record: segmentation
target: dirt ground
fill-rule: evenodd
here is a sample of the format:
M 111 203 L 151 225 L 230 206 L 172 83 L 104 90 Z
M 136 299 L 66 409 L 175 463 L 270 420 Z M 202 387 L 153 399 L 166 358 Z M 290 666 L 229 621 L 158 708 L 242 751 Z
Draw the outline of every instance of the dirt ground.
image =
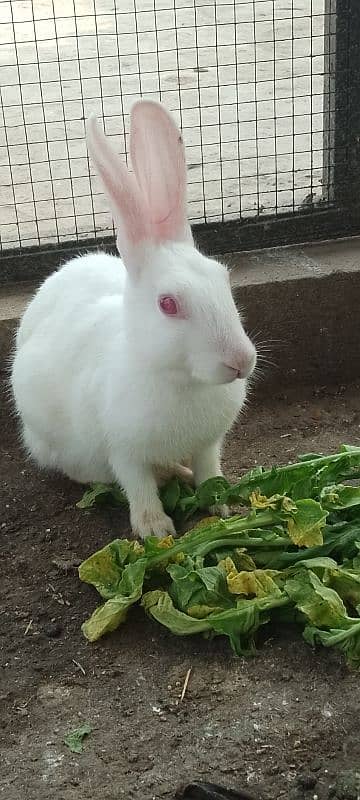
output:
M 1 755 L 0 796 L 9 800 L 69 800 L 174 799 L 177 785 L 195 779 L 211 780 L 234 787 L 245 787 L 259 800 L 293 799 L 298 800 L 354 800 L 360 797 L 355 778 L 345 772 L 360 767 L 359 716 L 359 677 L 349 672 L 338 654 L 310 650 L 295 631 L 265 630 L 257 658 L 248 661 L 233 657 L 225 640 L 179 639 L 144 618 L 140 612 L 132 613 L 126 626 L 95 645 L 86 644 L 79 627 L 98 602 L 97 594 L 79 581 L 74 565 L 114 537 L 128 534 L 128 518 L 118 511 L 82 512 L 74 507 L 83 490 L 65 479 L 40 473 L 25 458 L 18 444 L 16 424 L 4 391 L 0 415 L 1 658 L 0 715 Z M 335 391 L 321 390 L 300 398 L 279 397 L 266 406 L 253 403 L 227 445 L 226 465 L 229 478 L 256 463 L 268 464 L 293 459 L 297 453 L 320 450 L 330 452 L 343 442 L 360 442 L 360 387 L 354 386 Z M 81 755 L 73 755 L 64 745 L 63 736 L 84 720 L 94 728 Z M 178 701 L 186 673 L 191 666 L 192 672 L 184 702 Z

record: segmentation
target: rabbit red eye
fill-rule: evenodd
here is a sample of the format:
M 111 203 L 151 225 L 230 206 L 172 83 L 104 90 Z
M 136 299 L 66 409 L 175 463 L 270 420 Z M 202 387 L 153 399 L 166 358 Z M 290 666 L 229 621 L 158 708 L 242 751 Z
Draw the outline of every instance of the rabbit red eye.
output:
M 170 316 L 174 316 L 178 314 L 178 306 L 176 300 L 171 296 L 162 296 L 159 300 L 159 304 L 161 311 L 165 314 Z

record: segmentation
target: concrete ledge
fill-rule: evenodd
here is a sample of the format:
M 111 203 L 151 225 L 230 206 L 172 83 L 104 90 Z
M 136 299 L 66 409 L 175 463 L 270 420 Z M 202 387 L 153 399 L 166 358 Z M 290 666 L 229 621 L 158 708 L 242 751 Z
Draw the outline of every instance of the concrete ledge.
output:
M 13 285 L 7 284 L 0 288 L 0 366 L 7 361 L 12 349 L 16 327 L 19 319 L 24 311 L 27 304 L 36 290 L 38 284 L 30 283 L 24 283 Z
M 225 255 L 224 259 L 232 269 L 232 281 L 236 303 L 245 310 L 247 328 L 271 349 L 265 354 L 276 366 L 265 368 L 263 381 L 258 388 L 257 394 L 282 391 L 298 385 L 312 385 L 341 384 L 353 381 L 360 377 L 359 319 L 360 297 L 360 239 L 346 240 L 299 247 L 278 248 Z M 6 284 L 0 291 L 0 360 L 8 359 L 17 322 L 38 284 Z
M 282 248 L 247 254 L 234 254 L 226 259 L 233 269 L 234 295 L 239 306 L 245 308 L 245 319 L 249 332 L 257 332 L 260 340 L 269 343 L 270 353 L 265 354 L 274 363 L 274 367 L 265 369 L 264 380 L 258 387 L 258 394 L 281 391 L 294 386 L 344 384 L 357 379 L 360 375 L 359 321 L 360 295 L 360 239 L 353 239 L 298 248 Z

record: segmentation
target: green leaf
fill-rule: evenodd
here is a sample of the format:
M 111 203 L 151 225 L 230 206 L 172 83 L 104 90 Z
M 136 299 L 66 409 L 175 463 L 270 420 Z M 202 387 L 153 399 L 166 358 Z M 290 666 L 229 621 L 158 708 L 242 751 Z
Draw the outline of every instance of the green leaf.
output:
M 248 553 L 245 548 L 236 548 L 232 551 L 231 555 L 236 567 L 239 571 L 244 570 L 251 571 L 256 569 L 256 564 L 253 558 Z
M 169 594 L 164 591 L 156 590 L 143 595 L 141 604 L 147 614 L 166 627 L 173 633 L 180 636 L 197 634 L 209 630 L 210 626 L 206 620 L 198 620 L 176 609 Z
M 215 607 L 217 606 L 197 605 L 192 605 L 187 610 L 187 614 L 191 617 L 199 620 L 207 618 L 211 614 L 215 613 L 219 613 L 223 611 L 223 609 L 221 606 Z
M 355 609 L 360 608 L 360 571 L 349 570 L 342 567 L 338 567 L 335 562 L 335 565 L 327 569 L 324 576 L 324 583 L 338 593 L 344 602 L 350 605 Z
M 334 647 L 341 650 L 344 654 L 346 660 L 350 667 L 356 669 L 360 669 L 360 620 L 353 619 L 348 627 L 344 629 L 338 629 L 322 630 L 313 626 L 307 626 L 304 631 L 304 637 L 307 642 L 312 645 L 319 643 L 326 647 Z
M 317 459 L 325 457 L 324 456 L 324 454 L 314 453 L 305 453 L 307 454 L 302 454 L 298 455 L 298 462 L 302 462 L 313 461 Z
M 322 489 L 320 496 L 320 500 L 323 508 L 330 510 L 328 511 L 339 510 L 360 505 L 360 486 L 354 486 L 338 484 L 338 485 L 327 486 Z
M 160 496 L 164 509 L 167 514 L 173 514 L 178 504 L 181 495 L 179 479 L 174 478 L 160 490 Z
M 169 591 L 172 599 L 177 607 L 181 610 L 187 612 L 189 607 L 200 606 L 228 608 L 233 604 L 228 592 L 224 571 L 219 566 L 207 567 L 195 569 L 191 564 L 190 558 L 190 565 L 185 567 L 181 565 L 170 565 L 167 570 L 172 580 Z
M 303 558 L 297 562 L 294 566 L 288 568 L 286 571 L 287 574 L 290 574 L 295 571 L 298 571 L 299 567 L 304 567 L 310 569 L 316 573 L 319 571 L 323 575 L 325 571 L 332 568 L 337 567 L 337 563 L 333 559 L 326 557 L 318 556 L 320 557 L 307 558 Z
M 220 613 L 213 613 L 203 619 L 197 619 L 176 609 L 171 598 L 167 592 L 161 591 L 153 591 L 144 595 L 142 599 L 142 605 L 147 613 L 160 623 L 169 629 L 174 634 L 183 636 L 198 633 L 212 632 L 227 635 L 234 651 L 237 655 L 249 655 L 255 651 L 254 635 L 260 626 L 268 621 L 268 616 L 262 612 L 287 602 L 282 598 L 275 598 L 271 603 L 258 600 L 248 600 L 238 601 L 237 607 Z
M 339 595 L 332 589 L 325 586 L 315 574 L 310 570 L 301 569 L 294 577 L 285 582 L 285 591 L 293 602 L 298 610 L 302 612 L 308 622 L 315 626 L 327 629 L 347 627 L 347 613 L 343 602 Z
M 86 490 L 81 500 L 76 504 L 79 509 L 89 509 L 96 505 L 101 505 L 106 504 L 111 505 L 122 506 L 127 505 L 127 499 L 123 490 L 115 484 L 109 485 L 99 483 L 95 483 L 87 490 Z
M 105 634 L 114 631 L 119 625 L 125 621 L 127 614 L 129 608 L 141 598 L 146 567 L 146 559 L 142 558 L 135 562 L 126 566 L 123 571 L 122 576 L 117 588 L 117 593 L 113 596 L 103 605 L 97 608 L 89 619 L 82 624 L 82 630 L 86 638 L 91 642 L 95 641 Z
M 78 754 L 83 751 L 83 742 L 85 737 L 89 735 L 92 731 L 92 727 L 87 723 L 83 723 L 80 727 L 76 728 L 64 737 L 64 742 L 69 749 L 74 753 Z
M 229 638 L 232 649 L 237 656 L 249 656 L 254 654 L 256 650 L 255 641 L 255 634 L 261 626 L 269 621 L 269 617 L 261 614 L 261 610 L 257 601 L 251 600 L 243 600 L 241 606 L 233 610 L 212 615 L 208 619 L 213 631 L 219 634 L 225 635 Z
M 287 522 L 288 532 L 291 541 L 299 547 L 311 547 L 323 544 L 323 536 L 322 532 L 326 524 L 327 512 L 323 510 L 320 504 L 311 499 L 297 500 L 296 509 L 291 515 Z
M 80 565 L 79 570 L 79 576 L 81 580 L 94 586 L 104 599 L 109 599 L 115 596 L 119 590 L 119 584 L 122 578 L 124 568 L 127 563 L 131 563 L 144 555 L 144 547 L 135 541 L 116 539 L 95 553 Z
M 294 500 L 312 497 L 318 499 L 319 493 L 324 486 L 342 481 L 360 477 L 360 447 L 343 446 L 339 452 L 329 456 L 320 456 L 316 454 L 311 454 L 304 456 L 296 463 L 272 468 L 268 470 L 259 467 L 244 475 L 236 485 L 230 486 L 222 502 L 235 503 L 241 500 L 248 502 L 251 492 L 258 490 L 268 497 L 277 494 L 290 496 Z
M 209 479 L 200 485 L 196 491 L 196 495 L 200 509 L 209 509 L 211 506 L 223 503 L 223 499 L 224 494 L 229 488 L 229 483 L 221 476 Z

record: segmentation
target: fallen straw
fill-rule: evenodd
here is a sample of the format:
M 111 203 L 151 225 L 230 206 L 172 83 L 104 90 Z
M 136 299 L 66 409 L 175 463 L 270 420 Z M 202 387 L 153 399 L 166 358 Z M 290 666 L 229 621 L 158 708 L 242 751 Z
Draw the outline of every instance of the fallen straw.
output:
M 190 675 L 191 677 L 192 668 L 190 667 L 187 672 L 185 678 L 183 687 L 180 698 L 180 702 L 182 702 L 184 699 L 187 689 L 189 683 Z

